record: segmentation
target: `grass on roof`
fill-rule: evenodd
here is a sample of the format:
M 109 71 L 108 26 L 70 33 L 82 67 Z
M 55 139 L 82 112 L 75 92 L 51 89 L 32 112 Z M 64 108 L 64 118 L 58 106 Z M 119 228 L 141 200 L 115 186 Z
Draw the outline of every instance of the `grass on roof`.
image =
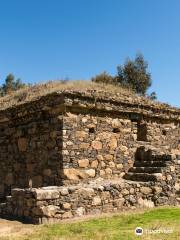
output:
M 131 96 L 131 95 L 135 97 L 135 93 L 132 90 L 118 86 L 101 84 L 94 83 L 90 81 L 86 81 L 80 80 L 82 81 L 69 81 L 65 82 L 61 81 L 51 81 L 44 83 L 37 84 L 32 86 L 26 87 L 10 94 L 0 98 L 0 109 L 4 109 L 12 106 L 21 104 L 25 102 L 32 101 L 39 98 L 43 96 L 54 92 L 65 91 L 65 90 L 86 92 L 96 90 L 99 95 L 103 95 L 104 92 L 109 92 L 115 95 L 119 94 L 126 97 Z

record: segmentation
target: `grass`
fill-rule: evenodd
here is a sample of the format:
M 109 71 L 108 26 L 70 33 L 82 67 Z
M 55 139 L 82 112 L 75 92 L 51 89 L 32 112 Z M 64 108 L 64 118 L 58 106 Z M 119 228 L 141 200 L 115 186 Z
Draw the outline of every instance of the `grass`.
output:
M 98 97 L 102 97 L 106 99 L 109 98 L 116 98 L 117 100 L 138 103 L 143 103 L 164 108 L 168 108 L 168 105 L 156 101 L 152 101 L 148 98 L 140 96 L 134 93 L 131 89 L 125 88 L 121 86 L 116 86 L 112 85 L 95 83 L 90 81 L 85 81 L 70 81 L 66 82 L 58 81 L 51 81 L 44 83 L 37 84 L 29 87 L 26 87 L 10 94 L 0 98 L 0 110 L 3 110 L 13 106 L 24 104 L 22 103 L 33 101 L 43 96 L 50 94 L 54 92 L 69 91 L 81 92 L 92 95 Z
M 62 82 L 64 81 L 56 80 L 58 81 L 52 81 L 46 82 L 23 88 L 3 97 L 0 97 L 0 109 L 5 109 L 9 107 L 22 104 L 25 102 L 27 102 L 35 100 L 42 96 L 44 96 L 50 94 L 54 92 L 69 90 L 70 91 L 78 91 L 85 92 L 92 91 L 96 90 L 97 97 L 98 96 L 104 96 L 105 91 L 106 92 L 113 93 L 114 95 L 119 94 L 123 97 L 127 97 L 131 96 L 136 97 L 135 93 L 130 89 L 125 88 L 120 86 L 108 85 L 100 84 L 89 81 L 85 81 L 81 80 Z
M 47 225 L 37 226 L 36 231 L 29 235 L 25 235 L 18 238 L 13 238 L 12 236 L 9 238 L 0 238 L 2 240 L 31 240 L 96 240 L 134 240 L 138 239 L 149 240 L 149 239 L 156 240 L 180 240 L 180 208 L 157 208 L 157 209 L 145 211 L 146 212 L 135 212 L 137 213 L 128 212 L 113 216 L 93 219 L 84 221 L 80 221 L 72 223 Z M 165 233 L 147 234 L 146 229 L 152 230 L 153 229 L 161 229 L 172 230 L 172 233 Z M 144 230 L 144 234 L 141 236 L 136 236 L 134 232 L 136 227 L 142 227 Z

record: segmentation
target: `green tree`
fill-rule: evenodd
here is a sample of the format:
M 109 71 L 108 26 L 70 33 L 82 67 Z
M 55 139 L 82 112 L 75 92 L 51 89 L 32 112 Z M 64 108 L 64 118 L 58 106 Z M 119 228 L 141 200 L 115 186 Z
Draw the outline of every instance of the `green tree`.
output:
M 119 84 L 123 85 L 123 86 L 132 88 L 136 93 L 140 94 L 145 95 L 145 94 L 150 86 L 151 86 L 151 75 L 148 71 L 147 73 L 148 64 L 144 59 L 143 55 L 141 54 L 137 54 L 135 60 L 127 59 L 124 65 L 122 67 L 121 65 L 117 67 L 117 71 L 116 82 Z
M 15 80 L 15 78 L 13 74 L 9 74 L 9 76 L 8 74 L 5 80 L 5 82 L 2 86 L 1 88 L 0 86 L 0 95 L 3 96 L 7 94 L 13 93 L 12 92 L 17 90 L 26 86 L 26 84 L 22 83 L 20 79 Z

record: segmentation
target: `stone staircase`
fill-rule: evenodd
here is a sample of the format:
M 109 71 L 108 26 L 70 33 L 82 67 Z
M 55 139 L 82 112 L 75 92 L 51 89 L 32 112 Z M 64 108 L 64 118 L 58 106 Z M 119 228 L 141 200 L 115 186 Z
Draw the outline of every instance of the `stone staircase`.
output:
M 137 151 L 135 155 L 135 160 L 134 164 L 125 175 L 124 178 L 127 180 L 144 182 L 153 181 L 155 182 L 160 180 L 162 176 L 162 172 L 163 170 L 166 166 L 168 161 L 170 161 L 170 159 L 168 155 L 158 155 L 150 149 L 146 150 L 145 148 L 141 146 L 141 147 L 137 149 Z

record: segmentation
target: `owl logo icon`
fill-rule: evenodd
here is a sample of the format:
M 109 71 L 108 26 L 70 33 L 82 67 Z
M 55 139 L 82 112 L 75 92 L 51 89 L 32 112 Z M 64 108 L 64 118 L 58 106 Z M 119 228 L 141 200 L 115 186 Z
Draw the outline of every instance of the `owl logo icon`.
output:
M 143 234 L 143 229 L 141 227 L 137 227 L 135 230 L 135 234 L 139 236 Z

